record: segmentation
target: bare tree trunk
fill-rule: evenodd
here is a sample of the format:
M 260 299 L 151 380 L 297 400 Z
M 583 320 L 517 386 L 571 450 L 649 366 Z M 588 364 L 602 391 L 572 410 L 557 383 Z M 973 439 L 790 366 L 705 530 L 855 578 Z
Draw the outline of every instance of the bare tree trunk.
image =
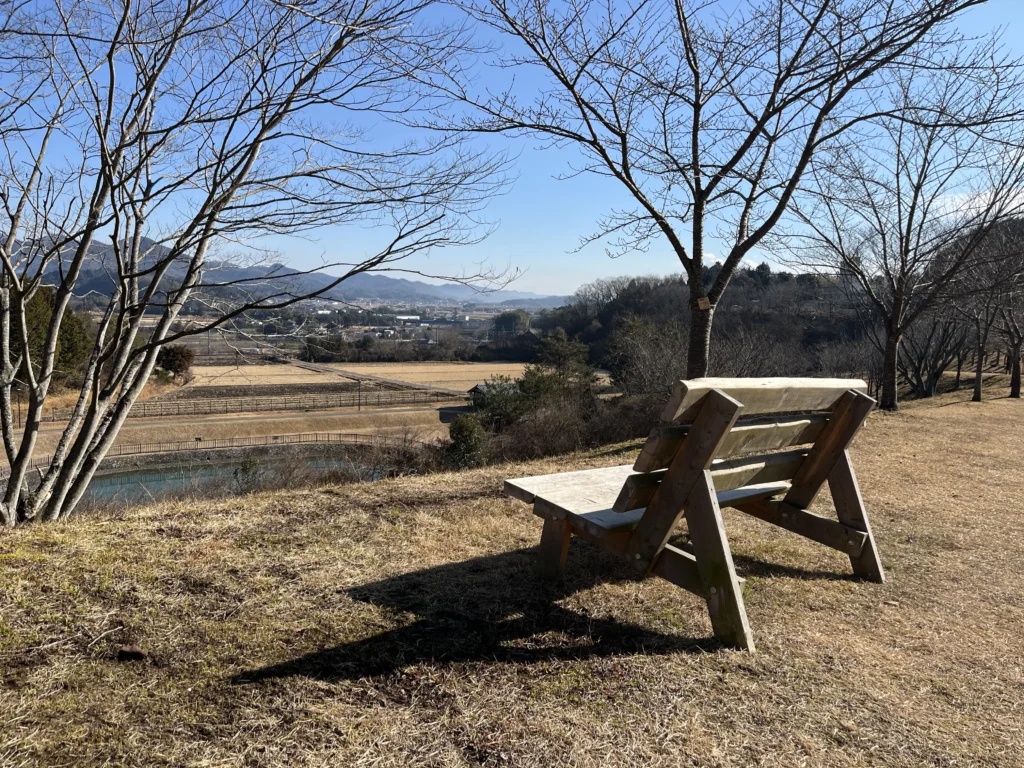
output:
M 972 402 L 982 402 L 982 381 L 985 359 L 987 355 L 985 348 L 985 343 L 979 328 L 979 333 L 978 348 L 976 356 L 975 373 L 975 378 L 972 398 Z
M 1021 347 L 1019 344 L 1012 347 L 1011 366 L 1010 398 L 1017 399 L 1021 399 Z
M 881 385 L 881 396 L 879 404 L 879 409 L 894 411 L 898 409 L 897 381 L 899 348 L 901 336 L 897 333 L 888 330 L 883 356 L 882 380 Z
M 687 362 L 687 378 L 691 379 L 705 377 L 709 372 L 709 354 L 714 308 L 700 309 L 697 303 L 698 299 L 692 299 L 690 309 L 691 322 L 689 334 Z

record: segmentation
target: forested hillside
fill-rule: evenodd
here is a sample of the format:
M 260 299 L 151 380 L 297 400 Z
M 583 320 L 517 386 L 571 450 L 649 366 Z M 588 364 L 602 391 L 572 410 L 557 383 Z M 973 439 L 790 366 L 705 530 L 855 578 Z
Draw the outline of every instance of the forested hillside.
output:
M 821 373 L 840 375 L 871 375 L 873 354 L 856 302 L 839 280 L 816 275 L 775 272 L 765 263 L 756 268 L 740 270 L 734 278 L 728 301 L 716 310 L 712 339 L 711 375 L 739 376 L 795 375 Z M 647 394 L 684 375 L 689 292 L 683 275 L 664 277 L 624 277 L 593 282 L 580 288 L 563 307 L 535 316 L 533 326 L 550 334 L 562 328 L 568 336 L 588 345 L 590 363 L 608 368 L 629 394 Z M 706 271 L 705 280 L 713 282 L 718 266 Z

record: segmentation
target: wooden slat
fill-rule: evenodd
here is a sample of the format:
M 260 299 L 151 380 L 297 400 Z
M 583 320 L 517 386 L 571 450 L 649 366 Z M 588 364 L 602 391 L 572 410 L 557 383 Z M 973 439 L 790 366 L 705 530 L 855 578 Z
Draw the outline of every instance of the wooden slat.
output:
M 773 501 L 767 500 L 753 502 L 737 507 L 740 511 L 766 521 L 847 554 L 852 557 L 859 557 L 865 545 L 866 534 L 836 521 L 796 508 L 782 501 Z
M 794 446 L 812 443 L 817 439 L 828 420 L 828 414 L 811 414 L 804 416 L 782 417 L 759 417 L 739 419 L 720 449 L 718 458 L 727 458 L 752 453 L 766 452 Z M 648 472 L 667 468 L 690 428 L 689 424 L 674 424 L 654 427 L 633 467 L 638 472 Z
M 788 482 L 759 484 L 717 493 L 717 498 L 720 508 L 733 507 L 748 503 L 751 501 L 784 494 L 791 487 Z
M 685 422 L 694 420 L 699 412 L 701 402 L 711 391 L 719 390 L 742 404 L 744 416 L 829 410 L 844 392 L 851 390 L 866 392 L 866 382 L 854 379 L 776 378 L 747 379 L 743 378 L 716 378 L 711 377 L 685 381 L 678 381 L 673 394 L 662 415 L 662 422 Z
M 807 450 L 798 450 L 712 462 L 711 469 L 716 491 L 727 491 L 745 486 L 776 482 L 792 478 L 799 470 L 807 455 Z M 661 470 L 656 472 L 629 475 L 625 478 L 622 488 L 613 505 L 613 509 L 622 512 L 643 507 L 649 504 L 668 471 Z
M 642 516 L 643 510 L 634 510 L 625 514 L 620 514 L 608 509 L 602 511 L 568 515 L 566 519 L 575 528 L 585 530 L 597 539 L 611 532 L 624 531 L 630 531 L 635 528 Z
M 538 498 L 534 506 L 535 514 L 549 521 L 563 521 L 575 529 L 587 531 L 596 540 L 610 533 L 633 530 L 642 518 L 644 509 L 639 508 L 623 513 L 616 512 L 610 508 L 591 512 L 576 512 L 549 504 L 544 500 Z M 790 488 L 789 483 L 764 483 L 726 491 L 717 494 L 720 507 L 732 507 L 755 500 L 783 494 Z
M 586 509 L 596 510 L 609 506 L 609 499 L 615 498 L 626 478 L 634 473 L 630 465 L 619 466 L 504 480 L 504 493 L 526 503 L 533 503 L 536 498 L 542 497 L 548 501 L 580 511 Z
M 790 480 L 797 473 L 807 457 L 807 450 L 797 449 L 790 451 L 714 462 L 710 469 L 716 491 L 726 491 L 750 485 Z

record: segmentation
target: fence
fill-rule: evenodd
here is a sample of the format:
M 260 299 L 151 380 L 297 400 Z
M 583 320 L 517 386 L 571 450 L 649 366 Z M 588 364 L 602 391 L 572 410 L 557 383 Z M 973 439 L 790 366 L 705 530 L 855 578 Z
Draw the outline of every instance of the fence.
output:
M 146 418 L 211 415 L 265 411 L 287 411 L 344 408 L 383 407 L 397 405 L 417 405 L 465 401 L 469 396 L 450 393 L 414 390 L 416 391 L 380 391 L 279 396 L 257 396 L 245 398 L 219 398 L 159 401 L 136 401 L 127 418 Z M 42 415 L 41 422 L 58 422 L 69 420 L 72 409 L 55 409 Z M 18 426 L 22 426 L 20 403 L 15 414 Z
M 259 447 L 278 445 L 309 444 L 344 444 L 394 448 L 423 447 L 428 443 L 400 436 L 355 434 L 349 433 L 321 433 L 316 432 L 266 436 L 240 437 L 204 440 L 176 441 L 115 445 L 106 454 L 107 459 L 123 456 L 234 448 Z M 48 466 L 53 456 L 43 456 L 31 462 L 30 467 L 34 469 Z M 7 477 L 10 471 L 6 466 L 0 469 L 0 478 Z

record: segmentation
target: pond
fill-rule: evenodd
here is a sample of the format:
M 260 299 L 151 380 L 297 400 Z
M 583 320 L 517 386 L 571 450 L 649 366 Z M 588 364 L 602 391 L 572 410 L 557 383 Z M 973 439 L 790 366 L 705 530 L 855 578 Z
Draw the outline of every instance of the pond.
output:
M 370 467 L 351 457 L 289 457 L 284 460 L 260 459 L 234 459 L 222 462 L 160 468 L 151 468 L 121 472 L 94 477 L 81 501 L 85 507 L 132 505 L 164 499 L 196 496 L 213 497 L 323 482 L 379 479 L 389 473 L 379 467 Z

